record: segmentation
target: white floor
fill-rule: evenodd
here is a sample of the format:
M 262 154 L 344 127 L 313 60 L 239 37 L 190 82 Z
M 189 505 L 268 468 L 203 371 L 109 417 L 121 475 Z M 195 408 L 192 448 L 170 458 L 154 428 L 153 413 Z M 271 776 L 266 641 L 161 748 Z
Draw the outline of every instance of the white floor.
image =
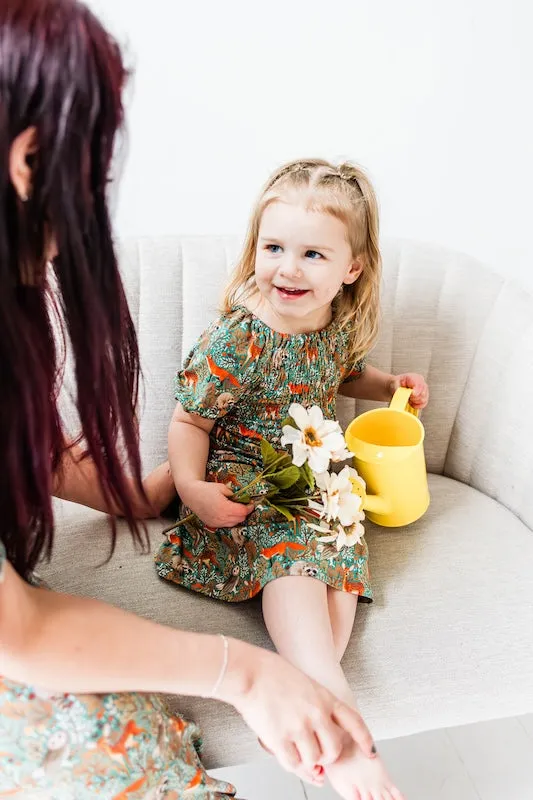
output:
M 381 742 L 378 748 L 407 800 L 533 800 L 533 714 L 522 717 L 481 723 L 464 727 L 434 731 L 406 738 Z M 332 800 L 339 797 L 329 788 L 318 790 L 303 784 L 294 777 L 283 772 L 273 760 L 265 760 L 255 764 L 219 770 L 210 773 L 234 784 L 238 788 L 237 796 L 243 800 Z

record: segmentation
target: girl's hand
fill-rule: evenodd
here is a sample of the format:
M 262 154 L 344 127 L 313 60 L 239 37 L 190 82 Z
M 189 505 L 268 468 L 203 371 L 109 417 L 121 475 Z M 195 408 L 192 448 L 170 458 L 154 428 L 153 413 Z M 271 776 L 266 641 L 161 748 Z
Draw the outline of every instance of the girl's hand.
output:
M 415 373 L 406 373 L 394 377 L 390 384 L 391 398 L 399 387 L 411 388 L 413 390 L 409 402 L 412 407 L 416 409 L 422 409 L 427 406 L 429 399 L 429 389 L 423 376 Z
M 372 758 L 375 754 L 373 739 L 363 720 L 358 712 L 335 697 L 327 690 L 276 654 L 253 647 L 252 661 L 248 674 L 248 685 L 235 695 L 234 686 L 235 674 L 242 671 L 243 663 L 251 658 L 241 642 L 231 639 L 229 646 L 229 660 L 228 671 L 219 693 L 220 699 L 230 703 L 236 708 L 267 749 L 273 753 L 284 768 L 290 771 L 335 763 L 340 755 L 348 737 L 356 743 L 367 757 Z
M 229 499 L 232 495 L 232 491 L 222 483 L 199 481 L 192 482 L 185 487 L 180 487 L 180 496 L 185 505 L 191 509 L 207 527 L 212 529 L 223 528 L 230 528 L 243 523 L 249 514 L 255 510 L 255 506 L 251 504 L 245 505 Z

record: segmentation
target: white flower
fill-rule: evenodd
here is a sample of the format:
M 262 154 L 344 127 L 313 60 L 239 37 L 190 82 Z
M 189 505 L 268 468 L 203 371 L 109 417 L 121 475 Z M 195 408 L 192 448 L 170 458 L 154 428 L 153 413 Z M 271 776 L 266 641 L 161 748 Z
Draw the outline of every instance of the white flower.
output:
M 332 530 L 328 524 L 323 520 L 321 520 L 319 525 L 313 523 L 307 522 L 307 526 L 321 533 L 326 534 L 331 534 Z M 326 539 L 321 539 L 322 542 L 329 541 L 327 542 L 334 540 L 329 537 Z
M 339 532 L 336 543 L 337 550 L 339 551 L 344 547 L 354 546 L 359 543 L 364 535 L 364 526 L 361 524 L 365 514 L 361 512 L 361 515 L 358 521 L 348 528 L 344 528 L 343 526 L 339 526 Z
M 337 518 L 342 526 L 351 526 L 357 519 L 362 506 L 362 497 L 354 491 L 352 472 L 357 477 L 356 471 L 349 467 L 345 467 L 339 474 L 324 472 L 316 476 L 316 483 L 321 492 L 321 498 L 323 506 L 322 516 L 329 522 Z M 309 504 L 318 511 L 317 504 L 313 505 Z
M 313 406 L 307 411 L 301 404 L 293 403 L 289 409 L 289 415 L 296 421 L 297 428 L 287 425 L 283 427 L 282 446 L 291 445 L 293 449 L 293 463 L 297 466 L 302 466 L 307 460 L 312 471 L 316 473 L 323 473 L 328 469 L 330 460 L 333 454 L 341 450 L 345 446 L 344 438 L 339 423 L 335 421 L 324 420 L 323 411 L 317 406 Z
M 361 523 L 364 518 L 364 512 L 359 512 L 357 520 L 350 527 L 345 527 L 340 524 L 330 528 L 323 520 L 319 526 L 308 522 L 309 526 L 320 533 L 328 535 L 320 537 L 320 542 L 325 544 L 334 542 L 338 552 L 344 547 L 349 547 L 354 546 L 359 543 L 364 535 L 364 528 Z
M 331 454 L 331 460 L 333 463 L 337 463 L 353 458 L 353 453 L 347 449 L 346 444 L 343 444 L 343 447 Z
M 345 466 L 341 472 L 347 474 L 348 477 L 352 485 L 352 491 L 364 498 L 366 494 L 366 484 L 364 480 L 357 472 L 353 467 Z

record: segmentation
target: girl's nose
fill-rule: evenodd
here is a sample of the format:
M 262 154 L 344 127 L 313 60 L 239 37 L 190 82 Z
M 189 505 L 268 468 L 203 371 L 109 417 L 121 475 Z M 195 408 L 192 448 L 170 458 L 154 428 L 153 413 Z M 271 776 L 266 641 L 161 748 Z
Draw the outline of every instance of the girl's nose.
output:
M 298 262 L 298 259 L 293 256 L 286 253 L 280 265 L 280 273 L 286 277 L 293 279 L 298 279 L 303 275 Z

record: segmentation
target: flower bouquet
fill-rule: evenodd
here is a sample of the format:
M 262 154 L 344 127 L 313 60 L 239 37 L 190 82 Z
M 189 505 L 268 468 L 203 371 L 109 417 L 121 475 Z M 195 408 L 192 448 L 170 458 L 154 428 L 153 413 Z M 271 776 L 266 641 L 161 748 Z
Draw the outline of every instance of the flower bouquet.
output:
M 363 525 L 364 515 L 362 510 L 366 489 L 364 481 L 352 467 L 346 466 L 338 473 L 329 471 L 330 462 L 338 463 L 354 457 L 348 449 L 338 421 L 325 420 L 321 409 L 316 405 L 307 410 L 301 404 L 293 403 L 289 409 L 289 416 L 283 423 L 281 445 L 292 447 L 292 456 L 286 449 L 278 450 L 262 437 L 261 444 L 262 469 L 251 482 L 233 494 L 230 499 L 236 502 L 272 508 L 294 525 L 299 518 L 305 520 L 309 526 L 321 534 L 321 543 L 335 543 L 337 550 L 359 543 L 364 533 Z M 195 519 L 195 514 L 190 514 L 162 532 L 166 535 L 183 523 Z

